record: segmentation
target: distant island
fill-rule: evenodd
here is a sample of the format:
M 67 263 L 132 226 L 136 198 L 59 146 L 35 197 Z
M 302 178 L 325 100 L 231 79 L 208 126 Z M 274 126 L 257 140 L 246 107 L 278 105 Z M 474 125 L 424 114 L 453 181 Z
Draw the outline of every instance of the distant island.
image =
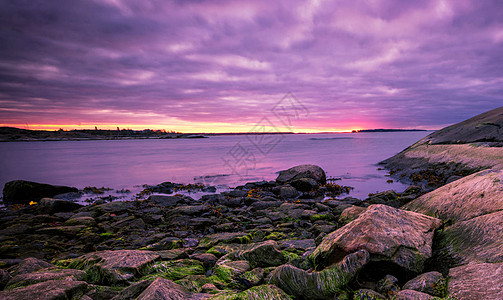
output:
M 208 136 L 231 135 L 250 135 L 273 134 L 295 134 L 292 132 L 256 132 L 234 133 L 185 133 L 173 131 L 145 129 L 141 130 L 123 129 L 117 128 L 116 130 L 104 129 L 84 129 L 64 130 L 62 129 L 53 131 L 45 130 L 33 130 L 10 127 L 0 127 L 0 142 L 27 141 L 61 141 L 96 140 L 117 140 L 140 139 L 170 139 L 193 138 L 207 138 Z
M 426 131 L 428 130 L 420 129 L 363 129 L 361 130 L 353 130 L 352 133 L 367 132 L 402 132 L 419 131 Z

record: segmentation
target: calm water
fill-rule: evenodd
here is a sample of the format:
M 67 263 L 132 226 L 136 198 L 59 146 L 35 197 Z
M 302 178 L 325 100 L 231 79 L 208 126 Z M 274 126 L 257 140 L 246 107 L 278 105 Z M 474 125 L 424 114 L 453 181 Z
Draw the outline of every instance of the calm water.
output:
M 110 187 L 116 189 L 129 189 L 142 184 L 156 184 L 166 181 L 181 183 L 192 183 L 196 182 L 214 185 L 234 186 L 251 181 L 276 179 L 277 171 L 301 164 L 315 164 L 321 166 L 326 172 L 328 177 L 339 177 L 343 180 L 336 183 L 355 187 L 352 196 L 364 198 L 368 193 L 390 189 L 401 191 L 406 187 L 399 183 L 387 183 L 386 171 L 378 171 L 376 163 L 397 153 L 428 134 L 430 132 L 389 132 L 385 133 L 331 134 L 310 134 L 257 136 L 217 136 L 204 139 L 91 141 L 31 142 L 0 143 L 0 188 L 9 180 L 22 179 L 53 184 L 74 186 L 80 188 L 87 186 Z

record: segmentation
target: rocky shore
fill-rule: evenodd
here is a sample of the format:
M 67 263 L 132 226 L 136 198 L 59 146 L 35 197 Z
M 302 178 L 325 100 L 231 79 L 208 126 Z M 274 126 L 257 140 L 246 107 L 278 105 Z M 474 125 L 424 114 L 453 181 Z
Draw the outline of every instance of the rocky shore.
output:
M 275 181 L 252 182 L 223 193 L 207 195 L 198 200 L 182 195 L 164 195 L 154 194 L 171 188 L 173 183 L 163 183 L 147 190 L 154 193 L 143 200 L 100 203 L 84 206 L 61 198 L 60 193 L 75 193 L 74 189 L 20 181 L 5 184 L 4 203 L 7 207 L 0 215 L 0 299 L 321 299 L 503 299 L 503 172 L 494 161 L 502 160 L 498 139 L 502 136 L 496 131 L 496 139 L 463 143 L 456 139 L 456 144 L 436 144 L 437 132 L 385 162 L 393 177 L 416 183 L 401 193 L 387 191 L 359 199 L 343 196 L 349 189 L 328 180 L 320 166 L 301 165 L 280 172 Z M 437 146 L 474 147 L 462 155 L 448 147 L 444 155 L 450 161 L 438 163 L 429 149 Z M 494 153 L 494 159 L 476 156 L 480 149 Z M 415 151 L 418 147 L 428 149 L 422 157 Z M 468 155 L 480 160 L 465 161 Z M 401 158 L 400 170 L 393 169 Z M 500 119 L 490 121 L 498 125 Z

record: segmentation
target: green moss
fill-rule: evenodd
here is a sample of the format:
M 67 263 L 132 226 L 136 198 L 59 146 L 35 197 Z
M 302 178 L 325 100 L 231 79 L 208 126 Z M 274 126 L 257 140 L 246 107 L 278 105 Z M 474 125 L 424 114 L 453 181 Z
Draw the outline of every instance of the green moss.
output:
M 292 298 L 286 294 L 280 289 L 275 286 L 271 285 L 263 285 L 259 286 L 253 287 L 245 291 L 238 293 L 229 293 L 229 292 L 221 294 L 211 298 L 213 300 L 260 300 L 264 299 L 287 300 L 291 300 Z
M 287 237 L 286 236 L 284 233 L 280 232 L 273 232 L 271 233 L 264 238 L 267 240 L 281 240 Z
M 180 259 L 182 260 L 169 261 L 165 261 L 157 262 L 150 266 L 147 270 L 148 275 L 142 279 L 154 279 L 160 277 L 171 280 L 178 280 L 190 275 L 201 275 L 205 273 L 204 267 L 202 263 L 198 261 L 189 259 Z
M 310 220 L 313 222 L 320 220 L 330 220 L 334 217 L 331 214 L 327 213 L 325 214 L 315 214 L 310 216 Z
M 109 237 L 113 236 L 113 233 L 109 232 L 107 232 L 99 234 L 100 237 Z
M 211 283 L 211 282 L 206 276 L 202 275 L 190 275 L 182 279 L 174 281 L 176 283 L 183 286 L 193 293 L 197 293 L 201 292 L 203 284 Z

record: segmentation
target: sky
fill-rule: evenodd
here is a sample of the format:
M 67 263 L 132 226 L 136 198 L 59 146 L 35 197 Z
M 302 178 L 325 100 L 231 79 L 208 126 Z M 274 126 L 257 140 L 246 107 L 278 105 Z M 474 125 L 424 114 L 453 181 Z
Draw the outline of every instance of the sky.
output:
M 503 105 L 503 1 L 479 0 L 382 1 L 378 0 L 318 1 L 283 1 L 117 0 L 0 0 L 0 126 L 11 126 L 29 129 L 127 128 L 138 129 L 162 129 L 186 132 L 230 132 L 269 131 L 320 132 L 375 128 L 405 128 L 438 129 Z

